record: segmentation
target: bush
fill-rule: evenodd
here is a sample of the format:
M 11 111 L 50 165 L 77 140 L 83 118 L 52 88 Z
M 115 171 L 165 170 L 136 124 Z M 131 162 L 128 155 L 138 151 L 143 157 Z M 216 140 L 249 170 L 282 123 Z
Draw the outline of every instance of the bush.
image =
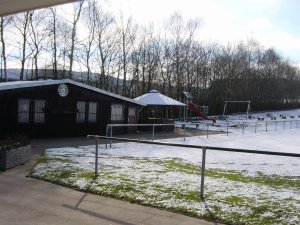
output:
M 3 140 L 0 140 L 0 151 L 5 151 L 28 145 L 29 144 L 29 140 L 28 136 L 21 134 L 15 134 L 13 135 L 12 135 Z

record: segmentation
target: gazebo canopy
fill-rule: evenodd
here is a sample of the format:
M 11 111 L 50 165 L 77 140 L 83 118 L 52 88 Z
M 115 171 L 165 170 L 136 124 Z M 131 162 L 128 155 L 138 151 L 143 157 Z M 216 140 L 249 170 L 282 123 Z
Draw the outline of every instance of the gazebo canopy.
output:
M 145 94 L 134 99 L 135 100 L 142 103 L 147 105 L 150 106 L 185 106 L 185 104 L 178 101 L 167 96 L 161 94 L 159 91 L 155 90 L 151 90 L 149 93 Z

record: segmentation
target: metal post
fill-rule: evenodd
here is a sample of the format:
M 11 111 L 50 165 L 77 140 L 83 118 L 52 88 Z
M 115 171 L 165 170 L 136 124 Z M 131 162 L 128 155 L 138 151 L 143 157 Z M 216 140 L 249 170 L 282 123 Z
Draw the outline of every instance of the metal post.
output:
M 154 141 L 154 134 L 155 130 L 154 132 L 155 128 L 154 123 L 152 126 L 152 141 Z
M 277 121 L 275 121 L 275 131 L 277 131 Z
M 204 186 L 205 170 L 206 154 L 206 147 L 202 147 L 202 163 L 201 178 L 201 183 L 200 198 L 202 200 L 204 200 Z
M 255 134 L 257 131 L 257 122 L 255 122 Z
M 244 129 L 245 123 L 243 122 L 242 130 L 242 134 L 244 134 Z
M 186 139 L 186 123 L 184 123 L 184 142 Z
M 268 131 L 267 122 L 266 120 L 266 133 Z
M 112 137 L 112 126 L 110 126 L 110 137 Z M 112 140 L 110 140 L 110 148 L 112 148 Z
M 99 141 L 96 137 L 95 142 L 96 147 L 95 150 L 96 150 L 95 155 L 95 178 L 99 177 L 98 176 L 98 149 Z
M 292 129 L 292 119 L 290 122 L 290 129 Z
M 208 137 L 209 125 L 207 122 L 207 133 L 206 131 L 207 135 L 207 139 Z
M 283 130 L 285 130 L 285 121 L 283 121 Z
M 107 125 L 106 130 L 106 137 L 108 137 L 109 129 Z M 107 139 L 105 140 L 105 144 L 106 150 L 108 148 Z
M 228 137 L 228 132 L 229 124 L 227 121 L 227 135 Z
M 186 130 L 186 107 L 184 107 L 184 113 L 183 111 L 184 115 L 184 143 L 185 141 L 186 137 L 185 139 L 186 132 L 185 128 Z

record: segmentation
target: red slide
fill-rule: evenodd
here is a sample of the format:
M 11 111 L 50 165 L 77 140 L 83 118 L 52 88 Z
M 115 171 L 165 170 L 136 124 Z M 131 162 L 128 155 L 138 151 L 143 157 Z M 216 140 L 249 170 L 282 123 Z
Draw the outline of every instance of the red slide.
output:
M 198 110 L 195 104 L 191 103 L 188 103 L 188 109 L 189 109 L 193 112 L 199 117 L 204 120 L 209 120 L 213 121 L 214 124 L 216 121 L 215 119 L 211 119 L 209 118 L 203 113 Z

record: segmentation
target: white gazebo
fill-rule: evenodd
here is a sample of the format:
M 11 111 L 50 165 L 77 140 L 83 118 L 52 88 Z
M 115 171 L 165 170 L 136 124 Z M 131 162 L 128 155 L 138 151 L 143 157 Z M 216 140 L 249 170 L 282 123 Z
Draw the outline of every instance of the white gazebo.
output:
M 148 93 L 133 99 L 139 102 L 147 105 L 146 109 L 142 111 L 142 117 L 145 118 L 170 118 L 170 111 L 172 112 L 175 107 L 185 107 L 185 104 L 178 101 L 162 94 L 158 91 L 156 90 L 152 90 Z

